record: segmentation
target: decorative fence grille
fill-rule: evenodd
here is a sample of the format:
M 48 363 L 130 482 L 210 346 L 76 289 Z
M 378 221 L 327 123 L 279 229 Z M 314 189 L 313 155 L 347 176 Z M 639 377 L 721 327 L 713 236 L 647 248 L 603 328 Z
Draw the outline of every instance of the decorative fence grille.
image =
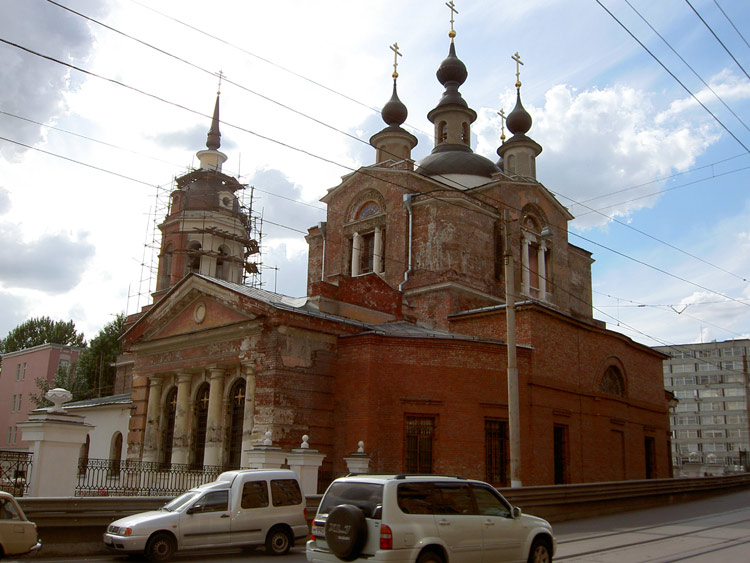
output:
M 186 464 L 168 464 L 127 460 L 117 461 L 101 459 L 81 459 L 79 463 L 78 482 L 74 495 L 81 497 L 98 496 L 176 496 L 198 485 L 215 480 L 219 474 L 228 469 L 222 466 L 207 466 L 197 467 Z
M 23 496 L 28 493 L 29 483 L 32 467 L 32 454 L 29 452 L 24 452 L 0 450 L 0 490 L 8 492 L 17 497 Z

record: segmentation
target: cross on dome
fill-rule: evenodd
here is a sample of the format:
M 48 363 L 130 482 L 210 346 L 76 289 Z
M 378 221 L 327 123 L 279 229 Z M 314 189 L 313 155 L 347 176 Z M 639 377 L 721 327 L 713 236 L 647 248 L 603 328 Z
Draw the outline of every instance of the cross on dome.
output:
M 394 70 L 392 76 L 395 81 L 398 76 L 397 68 L 398 62 L 398 57 L 403 56 L 399 49 L 397 42 L 393 42 L 395 43 L 389 48 L 394 52 L 394 65 L 393 63 Z
M 515 85 L 518 90 L 521 86 L 520 77 L 520 66 L 524 64 L 520 59 L 519 53 L 517 52 L 511 57 L 516 63 L 516 77 L 517 79 Z
M 451 27 L 449 35 L 451 42 L 456 35 L 454 28 L 454 14 L 458 14 L 458 10 L 455 8 L 455 4 L 453 0 L 448 1 L 450 2 L 446 2 L 446 6 L 448 6 L 451 12 L 451 17 L 450 21 Z

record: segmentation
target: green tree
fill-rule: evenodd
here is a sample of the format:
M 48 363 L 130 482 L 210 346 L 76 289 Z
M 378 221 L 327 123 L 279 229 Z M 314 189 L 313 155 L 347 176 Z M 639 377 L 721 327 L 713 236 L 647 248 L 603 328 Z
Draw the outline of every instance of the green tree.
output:
M 115 369 L 112 365 L 121 351 L 119 339 L 125 326 L 125 315 L 121 313 L 111 322 L 107 324 L 80 354 L 78 362 L 78 375 L 85 377 L 91 388 L 91 396 L 99 396 L 112 394 L 114 389 Z
M 82 347 L 86 345 L 84 335 L 77 332 L 73 321 L 54 321 L 48 317 L 38 317 L 29 319 L 10 331 L 6 337 L 0 341 L 0 353 L 9 353 L 33 347 L 39 345 L 49 343 Z
M 89 383 L 85 375 L 80 374 L 77 369 L 76 363 L 72 363 L 66 368 L 60 366 L 52 382 L 43 377 L 36 378 L 35 383 L 40 392 L 39 394 L 30 393 L 29 397 L 37 408 L 47 407 L 53 404 L 45 398 L 46 393 L 51 389 L 56 388 L 63 388 L 71 392 L 73 401 L 83 400 L 92 397 Z

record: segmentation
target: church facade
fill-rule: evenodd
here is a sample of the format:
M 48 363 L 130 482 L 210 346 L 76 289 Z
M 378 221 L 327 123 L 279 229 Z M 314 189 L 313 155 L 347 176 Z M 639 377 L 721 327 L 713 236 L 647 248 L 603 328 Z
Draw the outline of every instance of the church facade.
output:
M 469 75 L 451 37 L 449 52 L 436 73 L 444 92 L 428 117 L 435 127 L 433 153 L 415 164 L 410 155 L 418 140 L 402 127 L 408 111 L 397 95 L 395 67 L 392 99 L 381 110 L 386 127 L 371 138 L 376 162 L 346 176 L 321 199 L 327 206 L 327 221 L 309 229 L 307 297 L 292 298 L 241 284 L 241 272 L 257 249 L 236 195 L 240 183 L 220 170 L 226 156 L 220 152 L 218 99 L 206 149 L 198 153 L 200 168 L 178 179 L 162 229 L 158 282 L 153 304 L 130 318 L 123 340 L 126 353 L 118 371 L 118 390 L 131 389 L 133 406 L 127 442 L 127 458 L 158 463 L 241 467 L 247 454 L 270 431 L 274 444 L 290 451 L 309 434 L 310 446 L 326 454 L 320 484 L 347 472 L 344 460 L 362 440 L 373 472 L 454 473 L 504 486 L 510 484 L 509 448 L 507 295 L 514 304 L 520 427 L 520 474 L 524 485 L 670 477 L 671 473 L 668 410 L 662 375 L 663 355 L 607 328 L 592 316 L 591 253 L 568 242 L 568 224 L 573 217 L 536 178 L 535 162 L 543 148 L 527 135 L 532 125 L 520 97 L 506 121 L 511 137 L 499 146 L 497 163 L 472 151 L 470 126 L 477 117 L 458 90 Z M 513 283 L 506 283 L 506 260 L 513 260 Z

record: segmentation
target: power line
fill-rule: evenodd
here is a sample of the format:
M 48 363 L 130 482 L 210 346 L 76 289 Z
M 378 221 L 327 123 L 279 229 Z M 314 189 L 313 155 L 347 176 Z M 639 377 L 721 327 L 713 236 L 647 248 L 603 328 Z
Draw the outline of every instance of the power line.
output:
M 714 3 L 724 16 L 740 37 L 744 42 L 750 49 L 750 45 L 738 28 L 736 27 L 734 23 L 725 12 L 718 3 L 717 0 L 714 0 Z
M 747 152 L 750 153 L 750 149 L 704 104 L 692 92 L 675 74 L 666 67 L 656 55 L 646 47 L 644 43 L 639 40 L 610 10 L 604 6 L 600 0 L 595 0 L 623 29 L 681 86 L 705 111 L 709 113 L 716 122 Z
M 746 123 L 739 117 L 713 89 L 694 69 L 671 45 L 646 19 L 630 2 L 629 0 L 624 0 L 628 5 L 649 27 L 695 75 L 699 79 L 736 119 L 750 132 L 750 129 Z
M 749 80 L 750 76 L 741 64 L 735 57 L 718 36 L 711 27 L 694 7 L 689 0 L 684 0 L 690 7 L 696 15 L 724 49 L 727 53 L 742 71 Z

